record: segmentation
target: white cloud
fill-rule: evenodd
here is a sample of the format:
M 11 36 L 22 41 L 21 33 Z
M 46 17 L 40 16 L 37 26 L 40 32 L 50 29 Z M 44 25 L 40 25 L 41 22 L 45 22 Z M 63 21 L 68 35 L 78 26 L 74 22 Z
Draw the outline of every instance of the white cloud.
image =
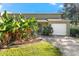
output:
M 63 5 L 59 5 L 60 8 L 63 8 Z
M 6 12 L 10 14 L 14 12 L 8 11 Z
M 2 5 L 0 5 L 0 11 L 2 9 Z
M 0 16 L 1 15 L 2 16 L 4 12 L 1 12 Z
M 56 5 L 56 3 L 49 3 L 52 5 Z
M 8 14 L 12 14 L 14 12 L 7 11 Z M 1 11 L 1 17 L 3 15 L 4 11 Z

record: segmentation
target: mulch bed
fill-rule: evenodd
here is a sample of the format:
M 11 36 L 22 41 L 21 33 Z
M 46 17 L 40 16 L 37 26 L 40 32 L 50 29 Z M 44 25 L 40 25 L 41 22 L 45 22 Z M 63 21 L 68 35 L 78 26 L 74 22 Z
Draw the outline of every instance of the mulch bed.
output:
M 20 41 L 16 41 L 11 45 L 7 48 L 9 49 L 10 48 L 17 48 L 21 46 L 22 45 L 26 44 L 30 44 L 38 42 L 39 42 L 43 39 L 32 39 L 34 40 L 23 41 L 25 42 Z
M 20 45 L 33 43 L 38 42 L 42 40 L 42 38 L 38 37 L 37 37 L 33 39 L 23 40 L 17 40 L 9 44 L 4 46 L 0 45 L 0 49 L 7 49 L 15 46 L 19 46 Z
M 42 40 L 43 39 L 32 39 L 28 40 L 22 40 L 20 41 L 18 40 L 12 43 L 14 44 L 11 45 L 19 45 L 32 43 L 38 42 Z
M 41 41 L 42 39 L 38 37 L 38 38 L 31 39 L 27 40 L 17 40 L 9 44 L 7 45 L 9 46 L 5 45 L 4 47 L 0 48 L 1 49 L 7 49 L 12 48 L 17 46 L 18 47 L 20 45 L 33 43 Z

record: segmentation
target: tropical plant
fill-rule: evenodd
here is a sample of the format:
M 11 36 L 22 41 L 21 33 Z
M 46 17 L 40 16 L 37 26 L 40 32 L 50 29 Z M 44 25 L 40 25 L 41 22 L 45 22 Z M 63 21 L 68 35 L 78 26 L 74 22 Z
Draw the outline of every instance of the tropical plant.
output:
M 11 39 L 10 33 L 12 26 L 12 20 L 7 14 L 5 10 L 4 14 L 3 14 L 1 19 L 0 20 L 0 31 L 1 35 L 3 38 L 1 40 L 3 44 L 7 45 L 8 44 L 10 39 Z
M 21 19 L 20 27 L 21 26 L 20 28 L 22 28 L 22 32 L 24 32 L 22 36 L 23 37 L 27 36 L 26 37 L 27 39 L 32 37 L 33 34 L 34 36 L 34 32 L 35 34 L 38 30 L 38 24 L 34 17 L 32 17 L 26 20 Z
M 3 45 L 7 45 L 13 41 L 18 40 L 24 39 L 28 39 L 32 38 L 32 37 L 34 34 L 35 33 L 38 31 L 38 24 L 35 18 L 33 17 L 32 17 L 28 19 L 27 19 L 23 16 L 21 14 L 17 16 L 13 15 L 15 16 L 9 16 L 6 11 L 5 11 L 0 20 L 0 39 Z

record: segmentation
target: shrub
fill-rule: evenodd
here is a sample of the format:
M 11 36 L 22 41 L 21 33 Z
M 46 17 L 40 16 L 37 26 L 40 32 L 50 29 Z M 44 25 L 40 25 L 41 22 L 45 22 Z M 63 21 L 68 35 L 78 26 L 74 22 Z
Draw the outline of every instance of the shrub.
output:
M 50 24 L 47 26 L 43 27 L 43 29 L 42 34 L 45 35 L 52 35 L 53 31 L 53 29 Z
M 70 28 L 70 36 L 75 37 L 79 37 L 79 28 L 75 27 L 74 28 Z

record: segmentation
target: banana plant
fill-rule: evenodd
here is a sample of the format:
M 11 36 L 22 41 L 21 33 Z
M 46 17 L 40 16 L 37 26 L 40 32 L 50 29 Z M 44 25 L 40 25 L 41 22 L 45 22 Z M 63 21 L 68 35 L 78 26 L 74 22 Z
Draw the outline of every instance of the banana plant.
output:
M 12 27 L 11 28 L 11 23 L 12 21 L 7 14 L 6 11 L 5 11 L 0 20 L 0 33 L 3 38 L 2 39 L 3 44 L 7 45 L 10 39 L 9 32 Z
M 34 17 L 32 17 L 28 19 L 26 19 L 20 15 L 19 16 L 20 20 L 19 18 L 20 22 L 20 28 L 22 31 L 22 38 L 23 36 L 27 38 L 27 39 L 33 37 L 31 36 L 35 34 L 32 34 L 38 30 L 38 25 Z
M 2 43 L 7 45 L 10 41 L 11 40 L 17 40 L 24 39 L 22 38 L 28 39 L 32 37 L 33 34 L 34 36 L 34 32 L 35 34 L 38 30 L 38 24 L 35 18 L 33 17 L 32 17 L 28 19 L 27 19 L 23 16 L 21 14 L 17 16 L 19 17 L 15 16 L 9 16 L 6 11 L 5 11 L 1 18 L 0 19 L 0 39 L 4 42 Z
M 15 18 L 16 17 L 10 16 L 8 15 L 6 11 L 5 11 L 3 15 L 2 14 L 2 18 L 0 22 L 0 32 L 3 33 L 3 40 L 2 40 L 4 45 L 4 42 L 6 46 L 10 41 L 10 40 L 14 40 L 18 39 L 17 34 L 19 33 L 16 33 L 16 32 L 20 26 L 19 25 L 20 22 L 17 22 Z

